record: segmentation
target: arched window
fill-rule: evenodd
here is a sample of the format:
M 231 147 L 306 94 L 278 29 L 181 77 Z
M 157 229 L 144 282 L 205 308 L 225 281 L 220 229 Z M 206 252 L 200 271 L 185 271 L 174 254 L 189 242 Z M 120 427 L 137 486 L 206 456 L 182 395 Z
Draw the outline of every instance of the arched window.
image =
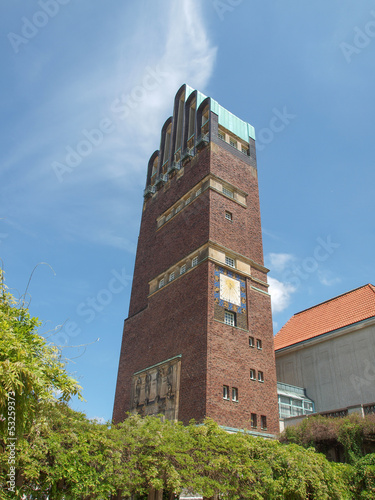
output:
M 184 108 L 185 101 L 186 95 L 186 85 L 184 84 L 179 90 L 176 95 L 175 99 L 174 108 L 173 124 L 172 147 L 172 157 L 175 162 L 179 162 L 181 157 L 182 137 L 183 128 Z
M 148 163 L 147 180 L 147 186 L 155 184 L 155 180 L 158 173 L 159 168 L 159 151 L 157 150 L 152 154 Z
M 196 134 L 197 138 L 196 139 L 196 145 L 198 149 L 200 149 L 209 143 L 210 139 L 210 98 L 206 98 L 200 105 L 197 111 L 197 115 L 196 126 L 197 127 Z
M 195 132 L 196 103 L 197 101 L 197 91 L 193 91 L 190 95 L 185 104 L 184 118 L 185 118 L 184 122 L 183 147 L 184 151 L 186 148 L 190 149 L 194 148 Z
M 166 173 L 170 157 L 171 147 L 171 139 L 172 121 L 172 117 L 169 117 L 166 121 L 162 129 L 161 139 L 160 154 L 161 162 L 160 173 Z

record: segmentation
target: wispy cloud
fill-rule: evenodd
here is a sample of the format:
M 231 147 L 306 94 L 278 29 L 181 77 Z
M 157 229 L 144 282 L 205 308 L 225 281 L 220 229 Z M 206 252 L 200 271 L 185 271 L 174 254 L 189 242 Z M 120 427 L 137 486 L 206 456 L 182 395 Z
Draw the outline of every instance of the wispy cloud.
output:
M 319 270 L 318 273 L 319 282 L 324 286 L 332 286 L 337 284 L 341 282 L 341 278 L 333 276 L 333 272 L 326 270 Z
M 271 277 L 268 277 L 269 286 L 269 292 L 271 296 L 272 312 L 275 313 L 281 312 L 287 308 L 290 304 L 291 300 L 291 296 L 296 290 L 296 288 L 290 284 L 286 283 L 283 283 L 280 281 Z
M 69 67 L 52 82 L 42 80 L 46 67 L 63 54 L 35 55 L 32 64 L 25 59 L 24 64 L 39 68 L 28 83 L 21 79 L 24 94 L 39 86 L 35 99 L 40 99 L 37 116 L 34 107 L 29 114 L 26 108 L 14 126 L 17 138 L 2 154 L 2 164 L 6 167 L 2 170 L 0 182 L 7 186 L 8 209 L 16 219 L 21 217 L 26 205 L 34 215 L 48 223 L 53 219 L 53 231 L 73 233 L 78 240 L 92 241 L 93 237 L 115 247 L 135 251 L 124 236 L 123 219 L 131 220 L 139 216 L 139 195 L 144 185 L 148 158 L 159 145 L 161 126 L 172 112 L 174 95 L 182 83 L 187 83 L 203 92 L 213 72 L 216 53 L 207 33 L 199 0 L 163 0 L 157 9 L 151 6 L 153 17 L 145 32 L 145 4 L 137 5 L 139 21 L 130 19 L 128 5 L 123 7 L 123 26 L 114 26 L 112 39 L 104 41 L 98 50 L 108 52 L 108 58 L 101 57 L 102 65 L 98 67 L 94 50 L 84 67 Z M 103 134 L 103 139 L 73 167 L 63 175 L 63 182 L 59 182 L 51 165 L 55 162 L 65 165 L 68 151 L 77 151 L 78 144 L 86 139 L 83 130 L 98 130 L 103 119 L 111 121 L 111 132 Z M 113 110 L 116 100 L 128 106 L 126 116 L 122 117 Z M 108 204 L 98 206 L 96 193 L 99 188 L 108 195 Z M 78 21 L 84 7 L 71 5 Z M 57 31 L 62 29 L 57 18 L 55 23 Z M 69 43 L 77 46 L 77 40 L 73 39 Z M 72 210 L 72 203 L 77 204 L 76 210 Z M 23 182 L 21 187 L 19 181 L 22 176 Z
M 271 271 L 278 272 L 283 272 L 295 259 L 295 258 L 292 254 L 284 253 L 269 253 L 266 258 L 267 262 L 267 265 L 270 267 Z

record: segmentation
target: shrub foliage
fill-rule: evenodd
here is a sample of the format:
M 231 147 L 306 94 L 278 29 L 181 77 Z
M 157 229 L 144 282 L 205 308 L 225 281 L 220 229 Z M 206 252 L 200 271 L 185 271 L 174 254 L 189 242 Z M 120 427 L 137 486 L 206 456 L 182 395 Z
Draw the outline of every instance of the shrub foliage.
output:
M 317 452 L 310 445 L 317 442 L 316 437 L 319 433 L 327 440 L 338 439 L 347 447 L 349 460 L 356 460 L 360 450 L 353 443 L 361 444 L 358 437 L 374 431 L 371 425 L 359 432 L 349 420 L 347 426 L 336 427 L 320 421 L 287 432 L 282 439 L 289 444 L 252 437 L 246 433 L 228 434 L 210 419 L 199 425 L 193 422 L 186 426 L 152 417 L 131 416 L 119 425 L 100 424 L 69 408 L 67 403 L 72 395 L 80 393 L 81 389 L 75 380 L 68 375 L 56 349 L 37 333 L 38 319 L 30 317 L 29 311 L 16 301 L 7 291 L 0 275 L 0 499 L 14 498 L 67 500 L 110 499 L 128 498 L 132 495 L 143 498 L 152 490 L 162 490 L 172 498 L 183 490 L 200 494 L 207 498 L 246 499 L 277 499 L 281 500 L 375 498 L 375 455 L 369 455 L 356 461 L 356 465 L 330 463 L 323 454 Z M 10 392 L 15 394 L 17 427 L 15 440 L 10 440 L 7 399 Z M 15 469 L 15 492 L 9 490 L 9 471 L 13 460 Z M 9 443 L 15 443 L 15 450 L 10 450 Z

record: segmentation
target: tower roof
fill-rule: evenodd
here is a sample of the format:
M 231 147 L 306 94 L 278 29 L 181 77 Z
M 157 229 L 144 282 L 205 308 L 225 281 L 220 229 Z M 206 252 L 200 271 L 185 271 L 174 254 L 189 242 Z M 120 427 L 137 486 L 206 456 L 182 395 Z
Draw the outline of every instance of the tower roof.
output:
M 218 123 L 242 139 L 248 141 L 250 137 L 255 140 L 255 131 L 253 126 L 239 118 L 219 104 L 218 102 L 211 98 L 210 99 L 210 109 L 218 115 Z M 185 102 L 191 94 L 195 91 L 193 88 L 186 84 L 183 84 L 176 94 L 176 98 L 184 87 L 185 89 Z M 208 97 L 196 90 L 197 96 L 197 107 Z
M 366 285 L 340 295 L 322 303 L 295 314 L 281 329 L 274 338 L 275 350 L 279 350 L 319 336 L 370 318 L 375 316 L 375 287 L 370 284 Z

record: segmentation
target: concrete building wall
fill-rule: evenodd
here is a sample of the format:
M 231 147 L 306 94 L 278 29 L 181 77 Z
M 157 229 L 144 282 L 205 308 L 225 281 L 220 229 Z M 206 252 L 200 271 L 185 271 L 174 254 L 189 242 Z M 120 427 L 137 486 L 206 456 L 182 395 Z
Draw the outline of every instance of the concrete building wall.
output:
M 375 402 L 375 319 L 370 319 L 325 335 L 317 339 L 313 339 L 300 345 L 276 352 L 277 381 L 286 383 L 306 388 L 306 395 L 315 402 L 315 412 L 320 412 L 362 404 Z

